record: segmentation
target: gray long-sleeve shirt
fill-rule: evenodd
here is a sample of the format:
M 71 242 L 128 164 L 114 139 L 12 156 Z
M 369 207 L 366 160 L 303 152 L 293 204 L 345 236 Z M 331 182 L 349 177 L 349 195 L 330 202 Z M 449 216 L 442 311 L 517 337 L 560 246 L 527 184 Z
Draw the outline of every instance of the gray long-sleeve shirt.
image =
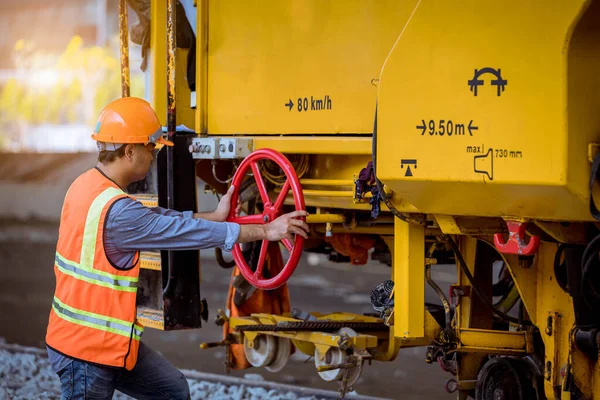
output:
M 137 251 L 152 250 L 189 250 L 220 247 L 227 251 L 231 251 L 239 236 L 240 228 L 239 224 L 224 222 L 214 222 L 201 219 L 194 219 L 192 211 L 181 212 L 158 207 L 154 208 L 147 208 L 137 201 L 127 197 L 117 200 L 107 212 L 103 241 L 106 254 L 110 261 L 118 267 L 130 267 Z M 53 369 L 57 373 L 66 366 L 72 359 L 47 347 L 50 362 Z
M 108 257 L 115 265 L 121 267 L 130 266 L 136 251 L 155 250 L 189 250 L 221 247 L 229 252 L 238 239 L 240 228 L 238 224 L 225 222 L 214 222 L 201 219 L 193 219 L 193 211 L 181 212 L 158 207 L 154 208 L 147 208 L 139 202 L 129 198 L 123 198 L 115 202 L 109 210 L 105 227 L 104 242 L 105 250 Z

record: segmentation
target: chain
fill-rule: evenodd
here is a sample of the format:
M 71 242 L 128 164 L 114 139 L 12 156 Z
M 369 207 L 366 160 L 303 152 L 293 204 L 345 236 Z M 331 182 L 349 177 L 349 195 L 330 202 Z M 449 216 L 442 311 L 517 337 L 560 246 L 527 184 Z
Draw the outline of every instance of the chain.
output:
M 382 322 L 371 322 L 317 321 L 296 322 L 284 321 L 276 324 L 264 325 L 240 325 L 235 328 L 238 331 L 314 331 L 329 331 L 333 332 L 345 327 L 355 330 L 370 331 L 386 331 L 390 328 Z

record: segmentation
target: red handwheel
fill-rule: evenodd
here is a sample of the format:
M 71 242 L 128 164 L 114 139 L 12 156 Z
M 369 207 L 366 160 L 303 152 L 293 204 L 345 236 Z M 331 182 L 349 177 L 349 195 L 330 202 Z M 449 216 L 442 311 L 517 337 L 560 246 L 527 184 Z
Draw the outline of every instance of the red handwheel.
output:
M 296 210 L 305 210 L 305 204 L 302 189 L 294 168 L 286 157 L 277 151 L 270 149 L 261 149 L 252 153 L 243 160 L 233 177 L 232 184 L 235 188 L 231 201 L 231 210 L 228 221 L 240 224 L 267 224 L 283 214 L 282 209 L 285 200 L 291 188 Z M 257 288 L 265 290 L 273 290 L 283 285 L 292 275 L 300 259 L 303 247 L 304 239 L 301 235 L 295 235 L 294 241 L 283 238 L 282 242 L 290 253 L 289 259 L 278 275 L 268 279 L 263 276 L 263 270 L 266 260 L 269 243 L 266 239 L 262 241 L 256 271 L 251 270 L 244 258 L 239 244 L 235 244 L 233 250 L 233 257 L 241 273 L 247 281 Z M 251 169 L 265 210 L 260 214 L 235 217 L 235 210 L 239 195 L 239 189 L 245 176 L 249 169 Z M 275 162 L 285 174 L 286 180 L 274 203 L 270 200 L 267 190 L 259 169 L 258 162 L 265 159 Z

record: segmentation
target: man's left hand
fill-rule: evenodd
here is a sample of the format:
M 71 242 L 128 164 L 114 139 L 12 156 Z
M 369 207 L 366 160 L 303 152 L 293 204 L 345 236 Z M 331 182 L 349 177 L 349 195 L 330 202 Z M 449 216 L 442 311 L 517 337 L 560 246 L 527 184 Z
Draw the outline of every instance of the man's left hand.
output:
M 216 209 L 212 214 L 212 220 L 216 222 L 222 222 L 226 221 L 227 217 L 229 216 L 231 205 L 231 198 L 233 194 L 234 190 L 234 186 L 230 186 L 230 187 L 226 194 L 222 196 Z M 239 199 L 237 205 L 235 215 L 239 215 L 240 210 L 241 206 Z

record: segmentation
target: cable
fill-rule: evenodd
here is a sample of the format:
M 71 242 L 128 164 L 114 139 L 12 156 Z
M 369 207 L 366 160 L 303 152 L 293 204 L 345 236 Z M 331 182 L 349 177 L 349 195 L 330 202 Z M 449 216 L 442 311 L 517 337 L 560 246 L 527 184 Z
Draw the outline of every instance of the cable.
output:
M 267 167 L 268 163 L 262 163 L 260 170 L 265 179 L 276 186 L 283 186 L 287 177 L 284 173 L 279 175 L 275 174 Z M 310 167 L 309 158 L 307 155 L 299 155 L 294 161 L 290 160 L 296 171 L 297 176 L 300 180 L 306 173 Z
M 228 184 L 232 181 L 233 177 L 233 174 L 229 179 L 225 180 L 222 180 L 217 177 L 216 172 L 216 162 L 217 161 L 213 160 L 212 165 L 212 174 L 216 181 L 222 184 Z
M 431 277 L 431 268 L 432 264 L 428 263 L 425 266 L 425 277 L 429 285 L 438 295 L 442 303 L 445 315 L 445 330 L 448 331 L 451 329 L 452 313 L 449 303 L 444 293 L 439 286 L 435 283 Z M 427 258 L 432 258 L 434 252 L 439 243 L 437 242 L 431 245 L 427 253 Z
M 445 236 L 448 243 L 454 252 L 457 260 L 462 272 L 464 273 L 467 278 L 473 290 L 481 300 L 484 304 L 487 307 L 495 314 L 505 320 L 511 322 L 519 324 L 521 322 L 518 319 L 510 316 L 494 307 L 492 303 L 474 283 L 474 278 L 467 266 L 462 255 L 453 239 L 449 236 Z M 533 325 L 531 321 L 522 321 L 522 325 L 526 325 L 529 326 Z

